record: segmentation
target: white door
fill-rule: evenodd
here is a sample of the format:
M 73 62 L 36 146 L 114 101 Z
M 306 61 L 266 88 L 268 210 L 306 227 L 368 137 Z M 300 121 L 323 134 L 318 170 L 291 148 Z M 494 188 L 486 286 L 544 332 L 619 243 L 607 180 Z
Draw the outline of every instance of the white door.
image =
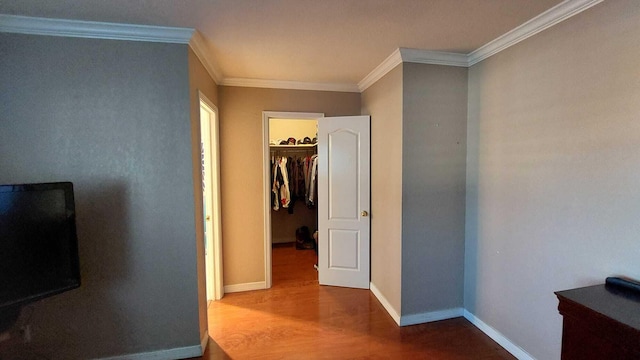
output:
M 206 293 L 207 301 L 211 301 L 215 298 L 214 291 L 213 256 L 213 229 L 211 216 L 213 212 L 212 203 L 213 205 L 213 197 L 211 191 L 212 182 L 211 175 L 211 140 L 210 138 L 211 130 L 210 126 L 211 122 L 211 114 L 205 106 L 201 106 L 201 112 L 200 116 L 201 124 L 201 167 L 202 175 L 203 207 L 204 237 L 206 282 Z
M 201 154 L 203 201 L 203 209 L 205 261 L 206 295 L 208 301 L 221 299 L 223 295 L 221 246 L 221 223 L 220 204 L 219 144 L 217 108 L 206 99 L 204 95 L 200 94 Z
M 319 233 L 318 246 L 319 256 L 318 261 L 319 281 L 320 285 L 329 285 L 368 289 L 370 281 L 370 218 L 368 213 L 370 209 L 370 116 L 365 116 L 321 118 L 318 122 L 318 211 Z

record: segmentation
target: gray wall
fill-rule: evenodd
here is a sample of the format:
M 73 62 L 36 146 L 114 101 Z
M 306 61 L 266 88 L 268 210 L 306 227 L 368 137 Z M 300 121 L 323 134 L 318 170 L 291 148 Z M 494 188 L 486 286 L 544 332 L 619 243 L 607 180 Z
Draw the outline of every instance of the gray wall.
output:
M 464 248 L 466 129 L 467 111 L 467 68 L 407 63 L 403 69 L 402 188 L 402 316 L 463 307 L 463 270 Z
M 82 287 L 34 304 L 32 318 L 33 346 L 40 354 L 53 359 L 89 358 L 198 345 L 199 339 L 193 182 L 192 169 L 187 46 L 149 43 L 4 34 L 0 35 L 0 183 L 24 183 L 68 180 L 74 183 L 75 189 Z
M 402 214 L 402 97 L 403 66 L 402 63 L 362 93 L 362 114 L 371 115 L 371 276 L 371 282 L 380 292 L 399 316 L 401 312 Z
M 640 71 L 640 8 L 636 0 L 619 0 L 604 2 L 470 68 L 469 93 L 465 306 L 471 312 L 538 359 L 559 359 L 562 326 L 554 291 L 602 283 L 607 276 L 620 274 L 640 279 L 640 185 Z

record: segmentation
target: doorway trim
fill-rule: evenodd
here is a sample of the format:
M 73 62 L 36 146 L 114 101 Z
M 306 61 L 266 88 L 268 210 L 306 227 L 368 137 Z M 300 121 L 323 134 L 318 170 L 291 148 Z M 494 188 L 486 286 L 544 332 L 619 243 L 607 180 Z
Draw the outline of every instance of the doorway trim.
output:
M 212 189 L 213 227 L 212 251 L 213 265 L 213 279 L 206 278 L 207 271 L 207 267 L 212 265 L 205 262 L 205 278 L 206 286 L 210 286 L 212 279 L 213 281 L 213 300 L 220 300 L 224 295 L 222 252 L 221 213 L 220 171 L 219 126 L 219 113 L 218 109 L 206 96 L 202 91 L 198 90 L 199 103 L 200 108 L 204 107 L 213 114 L 212 121 L 210 125 L 210 134 L 211 156 L 210 163 L 208 167 L 212 174 L 210 188 Z
M 271 248 L 272 244 L 271 227 L 271 185 L 270 178 L 271 171 L 270 160 L 269 137 L 269 119 L 274 118 L 280 119 L 319 120 L 324 117 L 324 113 L 298 112 L 287 112 L 263 111 L 262 114 L 263 119 L 262 123 L 263 141 L 263 173 L 264 195 L 264 253 L 265 275 L 265 288 L 268 289 L 272 287 L 272 255 Z

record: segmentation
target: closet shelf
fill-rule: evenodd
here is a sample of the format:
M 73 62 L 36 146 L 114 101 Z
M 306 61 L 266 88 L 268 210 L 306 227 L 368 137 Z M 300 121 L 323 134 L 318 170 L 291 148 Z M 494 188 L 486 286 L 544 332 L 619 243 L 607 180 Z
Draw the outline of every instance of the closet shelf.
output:
M 302 155 L 309 156 L 317 153 L 317 144 L 302 144 L 298 145 L 269 145 L 271 156 L 298 156 Z
M 297 148 L 302 149 L 311 149 L 317 146 L 317 144 L 301 144 L 297 145 L 270 145 L 269 147 L 272 149 L 293 149 Z

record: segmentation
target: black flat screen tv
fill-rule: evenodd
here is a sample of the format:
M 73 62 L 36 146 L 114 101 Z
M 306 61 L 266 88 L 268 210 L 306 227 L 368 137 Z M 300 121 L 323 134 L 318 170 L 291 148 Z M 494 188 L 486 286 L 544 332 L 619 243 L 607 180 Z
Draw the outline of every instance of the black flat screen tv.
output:
M 28 303 L 80 287 L 80 277 L 78 247 L 76 232 L 73 186 L 70 182 L 11 185 L 0 185 L 0 313 L 18 309 Z

